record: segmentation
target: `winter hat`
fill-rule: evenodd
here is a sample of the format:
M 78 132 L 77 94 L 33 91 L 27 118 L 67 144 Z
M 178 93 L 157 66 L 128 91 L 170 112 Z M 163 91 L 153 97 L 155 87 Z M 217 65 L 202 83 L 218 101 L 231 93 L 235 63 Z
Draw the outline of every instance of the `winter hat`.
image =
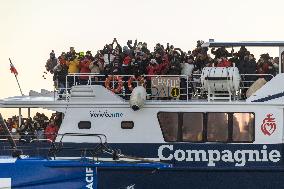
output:
M 50 57 L 55 57 L 55 53 L 53 49 L 51 53 L 50 52 Z

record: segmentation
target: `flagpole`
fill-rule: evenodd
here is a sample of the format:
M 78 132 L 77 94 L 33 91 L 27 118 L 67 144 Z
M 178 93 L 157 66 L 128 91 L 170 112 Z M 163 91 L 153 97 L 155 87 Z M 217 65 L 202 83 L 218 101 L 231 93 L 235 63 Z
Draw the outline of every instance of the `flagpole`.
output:
M 20 91 L 22 96 L 24 96 L 24 95 L 20 86 L 17 76 L 15 75 L 16 80 Z
M 24 96 L 23 92 L 22 91 L 21 87 L 16 74 L 14 72 L 14 75 L 16 79 L 18 86 L 22 96 Z M 9 59 L 9 60 L 12 65 L 12 62 L 10 58 Z

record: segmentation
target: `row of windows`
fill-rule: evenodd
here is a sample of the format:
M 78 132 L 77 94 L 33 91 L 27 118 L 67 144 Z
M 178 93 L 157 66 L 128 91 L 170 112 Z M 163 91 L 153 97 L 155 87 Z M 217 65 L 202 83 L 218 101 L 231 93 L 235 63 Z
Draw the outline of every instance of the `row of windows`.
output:
M 235 142 L 254 142 L 254 123 L 255 118 L 253 113 L 206 113 L 194 112 L 196 113 L 188 112 L 158 112 L 158 118 L 164 139 L 167 142 Z M 121 121 L 121 129 L 134 129 L 134 121 Z M 91 129 L 91 121 L 81 121 L 77 124 L 79 129 Z
M 254 142 L 254 122 L 255 118 L 253 113 L 203 113 L 195 112 L 197 113 L 175 112 L 158 112 L 158 118 L 165 142 L 170 142 L 234 142 Z
M 78 124 L 78 128 L 81 129 L 91 129 L 91 122 L 89 121 L 80 121 Z M 132 121 L 122 121 L 121 124 L 121 128 L 124 129 L 133 129 L 134 125 L 134 122 Z

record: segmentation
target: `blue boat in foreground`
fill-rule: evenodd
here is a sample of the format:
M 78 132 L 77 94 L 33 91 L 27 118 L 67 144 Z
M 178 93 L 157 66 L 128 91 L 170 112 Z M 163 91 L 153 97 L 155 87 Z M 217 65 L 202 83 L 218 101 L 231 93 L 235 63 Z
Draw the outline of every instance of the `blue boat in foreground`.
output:
M 3 189 L 19 188 L 30 189 L 48 189 L 46 188 L 59 189 L 66 188 L 70 189 L 89 188 L 87 189 L 108 188 L 125 188 L 129 189 L 134 188 L 144 188 L 144 183 L 146 182 L 150 183 L 153 175 L 157 174 L 159 170 L 170 168 L 170 164 L 155 162 L 143 158 L 129 157 L 124 155 L 118 150 L 111 149 L 106 142 L 106 138 L 104 135 L 96 134 L 84 134 L 70 133 L 62 136 L 60 143 L 52 143 L 46 157 L 31 157 L 27 155 L 23 155 L 23 151 L 17 147 L 17 146 L 9 132 L 7 136 L 11 144 L 11 148 L 6 150 L 11 151 L 12 156 L 0 156 L 0 188 Z M 101 143 L 94 145 L 93 148 L 76 148 L 64 147 L 62 140 L 66 135 L 79 136 L 90 136 L 99 138 Z M 62 159 L 56 157 L 58 152 L 59 153 L 65 150 L 79 151 L 83 155 L 79 158 L 66 158 Z M 8 133 L 8 129 L 3 120 L 1 114 L 0 115 L 0 124 Z M 99 156 L 107 157 L 111 155 L 112 161 L 101 161 Z M 120 156 L 128 160 L 119 160 Z M 118 175 L 122 178 L 118 180 L 115 175 Z M 90 155 L 92 157 L 86 157 L 86 155 Z M 47 150 L 46 148 L 42 150 Z
M 143 188 L 143 183 L 146 181 L 151 182 L 151 174 L 155 174 L 153 171 L 169 167 L 167 164 L 155 163 L 147 163 L 111 162 L 94 162 L 86 159 L 76 160 L 50 160 L 38 158 L 27 158 L 23 159 L 9 158 L 1 158 L 0 161 L 1 166 L 0 177 L 0 188 L 14 188 L 37 189 L 44 189 L 51 188 L 56 189 L 65 188 L 72 189 L 87 188 L 91 189 L 104 188 Z M 123 174 L 125 178 L 121 181 L 112 183 L 113 179 L 111 177 L 115 174 Z M 100 183 L 101 172 L 112 172 L 108 177 L 110 179 L 105 179 L 104 183 Z

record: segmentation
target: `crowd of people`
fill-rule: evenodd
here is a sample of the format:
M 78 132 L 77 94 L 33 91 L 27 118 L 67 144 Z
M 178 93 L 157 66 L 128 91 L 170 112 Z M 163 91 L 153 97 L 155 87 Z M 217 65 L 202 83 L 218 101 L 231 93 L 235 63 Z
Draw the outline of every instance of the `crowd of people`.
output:
M 20 123 L 19 120 L 19 116 L 13 116 L 10 118 L 4 120 L 8 128 L 14 139 L 18 139 L 26 142 L 30 142 L 31 140 L 38 139 L 46 139 L 49 141 L 54 141 L 62 121 L 62 114 L 60 113 L 53 113 L 49 119 L 45 114 L 41 113 L 36 113 L 34 117 L 32 118 L 24 118 L 22 117 Z M 6 138 L 7 132 L 6 134 L 1 126 L 0 129 L 0 137 L 2 138 Z
M 66 78 L 67 74 L 71 74 L 78 73 L 82 74 L 75 80 L 72 78 L 68 79 L 68 87 L 74 85 L 74 82 L 84 85 L 89 83 L 89 76 L 83 75 L 88 73 L 104 75 L 132 75 L 136 76 L 151 75 L 187 75 L 190 81 L 193 73 L 200 73 L 204 67 L 230 67 L 235 65 L 239 70 L 241 74 L 270 74 L 275 75 L 278 69 L 279 57 L 272 58 L 269 54 L 262 54 L 257 62 L 254 55 L 243 46 L 236 52 L 232 49 L 230 53 L 225 47 L 213 48 L 209 51 L 208 47 L 202 47 L 203 41 L 198 41 L 195 49 L 191 51 L 184 51 L 168 43 L 165 46 L 159 43 L 155 45 L 154 50 L 150 51 L 146 42 L 141 42 L 128 40 L 126 45 L 122 47 L 115 37 L 111 44 L 107 44 L 93 55 L 91 51 L 77 53 L 72 46 L 68 52 L 62 52 L 60 56 L 56 57 L 54 50 L 50 53 L 50 57 L 47 61 L 45 66 L 47 71 L 53 74 L 53 78 L 58 88 L 66 88 Z M 272 77 L 263 77 L 268 81 Z M 249 77 L 241 79 L 254 79 L 255 78 Z M 96 80 L 96 76 L 92 76 L 92 80 Z

